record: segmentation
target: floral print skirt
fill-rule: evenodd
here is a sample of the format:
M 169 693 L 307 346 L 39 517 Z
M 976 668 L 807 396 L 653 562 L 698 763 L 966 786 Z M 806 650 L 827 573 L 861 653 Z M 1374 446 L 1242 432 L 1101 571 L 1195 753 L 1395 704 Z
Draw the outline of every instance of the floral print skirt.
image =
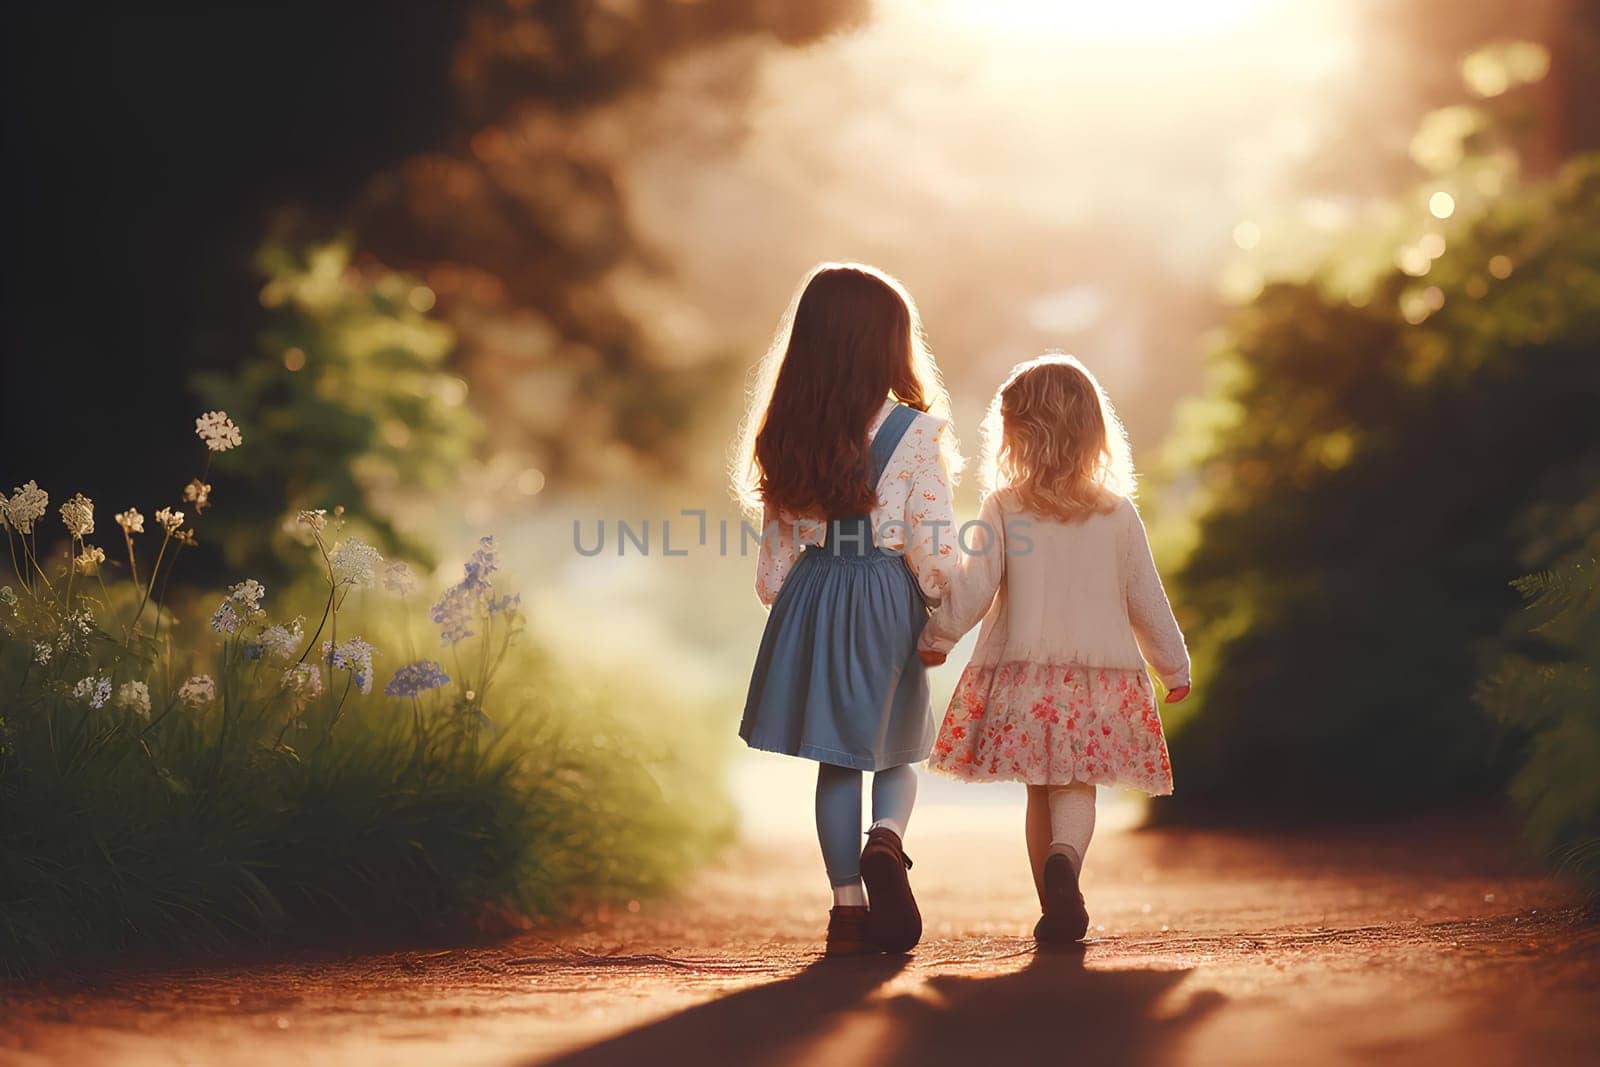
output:
M 985 666 L 970 665 L 963 672 L 940 730 L 928 765 L 933 769 L 967 781 L 1019 781 L 1037 785 L 1079 782 L 1128 787 L 1158 796 L 1172 793 L 1170 761 L 1152 685 L 1145 670 L 1017 661 Z

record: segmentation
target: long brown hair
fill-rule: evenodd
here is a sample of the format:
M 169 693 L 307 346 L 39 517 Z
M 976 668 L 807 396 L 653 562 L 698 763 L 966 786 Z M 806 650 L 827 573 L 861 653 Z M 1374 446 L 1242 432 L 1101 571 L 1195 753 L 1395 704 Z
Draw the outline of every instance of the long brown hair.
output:
M 1072 522 L 1091 513 L 1112 511 L 1121 496 L 1131 497 L 1135 490 L 1135 476 L 1126 435 L 1109 397 L 1088 368 L 1071 355 L 1049 354 L 1017 365 L 994 396 L 984 423 L 984 477 L 988 491 L 1007 489 L 1027 511 Z
M 736 497 L 754 512 L 763 504 L 789 515 L 825 518 L 870 512 L 876 504 L 875 487 L 868 484 L 868 424 L 886 398 L 948 417 L 948 398 L 923 338 L 915 305 L 899 282 L 877 269 L 857 264 L 824 264 L 813 270 L 804 281 L 759 372 L 740 437 L 732 473 Z M 949 466 L 960 468 L 951 440 Z

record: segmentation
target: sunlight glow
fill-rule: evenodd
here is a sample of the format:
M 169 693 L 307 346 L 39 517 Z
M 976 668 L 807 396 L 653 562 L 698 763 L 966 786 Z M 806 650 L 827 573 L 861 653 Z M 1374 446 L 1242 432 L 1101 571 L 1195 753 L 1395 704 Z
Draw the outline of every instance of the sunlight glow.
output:
M 940 20 L 996 36 L 1062 36 L 1082 39 L 1186 37 L 1215 31 L 1243 22 L 1270 5 L 1268 0 L 1119 0 L 1113 4 L 1093 0 L 938 0 L 929 6 Z
M 1130 316 L 1133 307 L 1166 307 L 1173 288 L 1227 271 L 1220 285 L 1228 300 L 1248 300 L 1261 290 L 1265 272 L 1280 272 L 1337 234 L 1358 209 L 1336 190 L 1313 198 L 1318 148 L 1347 136 L 1346 119 L 1396 77 L 1388 67 L 1362 65 L 1370 23 L 1365 6 L 1333 0 L 1113 0 L 873 0 L 873 18 L 857 31 L 770 56 L 754 91 L 747 131 L 733 158 L 708 155 L 695 139 L 662 136 L 627 157 L 625 177 L 639 229 L 651 243 L 683 250 L 677 282 L 693 295 L 681 304 L 722 309 L 712 330 L 734 348 L 771 333 L 770 299 L 812 264 L 839 255 L 897 264 L 941 309 L 937 335 L 967 396 L 985 396 L 1019 353 L 1068 345 L 1092 350 L 1114 379 L 1107 387 L 1136 394 L 1164 373 L 1166 315 Z M 707 88 L 686 70 L 667 81 L 662 114 L 699 114 Z M 997 299 L 978 303 L 961 297 L 980 274 Z M 1359 153 L 1348 165 L 1361 175 L 1384 164 Z M 767 235 L 759 242 L 730 239 L 728 232 L 759 228 Z

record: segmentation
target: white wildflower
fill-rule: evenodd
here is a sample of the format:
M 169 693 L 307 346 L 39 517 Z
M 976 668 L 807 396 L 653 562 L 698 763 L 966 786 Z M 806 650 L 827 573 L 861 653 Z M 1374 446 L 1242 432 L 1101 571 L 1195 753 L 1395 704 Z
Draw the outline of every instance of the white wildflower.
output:
M 170 534 L 176 531 L 183 525 L 185 517 L 184 512 L 166 508 L 161 508 L 155 512 L 155 522 Z
M 194 503 L 196 514 L 202 514 L 209 502 L 209 496 L 212 486 L 198 478 L 194 478 L 184 487 L 184 498 L 186 502 Z
M 144 517 L 136 508 L 132 508 L 114 516 L 115 521 L 128 534 L 144 532 Z
M 378 550 L 356 537 L 351 537 L 337 543 L 330 556 L 331 566 L 335 582 L 365 587 L 374 581 L 377 567 L 383 563 L 383 558 Z
M 111 695 L 112 685 L 109 678 L 90 675 L 80 680 L 71 692 L 74 697 L 87 703 L 93 708 L 102 708 Z
M 288 624 L 275 624 L 264 629 L 260 636 L 260 641 L 266 650 L 280 659 L 286 660 L 295 658 L 301 645 L 304 641 L 303 627 L 304 617 L 298 617 Z
M 215 698 L 215 681 L 210 675 L 195 675 L 184 682 L 178 689 L 178 696 L 185 705 L 195 709 L 210 703 Z
M 48 664 L 55 650 L 51 644 L 44 642 L 35 642 L 34 647 L 34 659 L 37 664 L 43 665 Z
M 418 582 L 410 567 L 404 561 L 396 560 L 385 565 L 382 577 L 382 584 L 386 591 L 398 596 L 406 596 L 417 590 Z
M 35 522 L 47 513 L 49 498 L 47 493 L 38 487 L 35 481 L 30 480 L 22 486 L 14 487 L 14 494 L 9 500 L 4 502 L 4 513 L 10 524 L 23 534 L 31 533 Z
M 60 516 L 69 533 L 81 538 L 94 532 L 93 501 L 78 492 L 59 509 Z
M 229 636 L 236 634 L 244 624 L 244 619 L 230 598 L 222 602 L 214 613 L 210 623 L 211 628 L 217 633 Z
M 151 710 L 151 702 L 147 683 L 140 681 L 129 681 L 118 688 L 115 701 L 118 706 L 128 709 L 141 716 L 148 718 Z
M 263 613 L 260 603 L 265 591 L 264 586 L 254 579 L 247 579 L 230 587 L 227 597 L 213 614 L 210 624 L 214 631 L 229 636 L 237 634 L 242 627 L 258 618 Z
M 196 419 L 196 433 L 212 452 L 223 452 L 242 444 L 242 436 L 239 429 L 225 412 L 219 410 L 204 414 Z
M 260 610 L 260 602 L 265 592 L 264 586 L 255 579 L 247 579 L 229 588 L 229 597 L 254 610 Z
M 286 669 L 282 677 L 282 687 L 293 694 L 302 702 L 313 700 L 320 696 L 323 691 L 322 676 L 315 666 L 307 663 L 297 663 Z
M 299 510 L 295 520 L 300 524 L 308 527 L 315 533 L 322 533 L 327 528 L 327 513 L 325 509 L 316 509 L 312 510 Z
M 55 643 L 56 652 L 64 653 L 87 644 L 83 639 L 89 637 L 95 629 L 93 616 L 91 612 L 84 610 L 70 613 L 60 621 L 61 629 Z
M 78 573 L 87 575 L 97 573 L 99 564 L 104 562 L 106 558 L 104 551 L 96 546 L 85 545 L 82 551 L 73 561 L 74 569 Z

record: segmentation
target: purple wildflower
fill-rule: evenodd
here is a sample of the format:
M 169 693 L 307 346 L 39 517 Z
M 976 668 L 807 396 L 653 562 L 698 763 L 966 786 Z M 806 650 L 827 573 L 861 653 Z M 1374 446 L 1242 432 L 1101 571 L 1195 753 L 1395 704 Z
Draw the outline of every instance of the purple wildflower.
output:
M 423 660 L 400 666 L 384 690 L 385 694 L 392 697 L 413 698 L 424 692 L 440 688 L 450 683 L 450 679 L 443 671 L 439 663 L 431 660 Z

